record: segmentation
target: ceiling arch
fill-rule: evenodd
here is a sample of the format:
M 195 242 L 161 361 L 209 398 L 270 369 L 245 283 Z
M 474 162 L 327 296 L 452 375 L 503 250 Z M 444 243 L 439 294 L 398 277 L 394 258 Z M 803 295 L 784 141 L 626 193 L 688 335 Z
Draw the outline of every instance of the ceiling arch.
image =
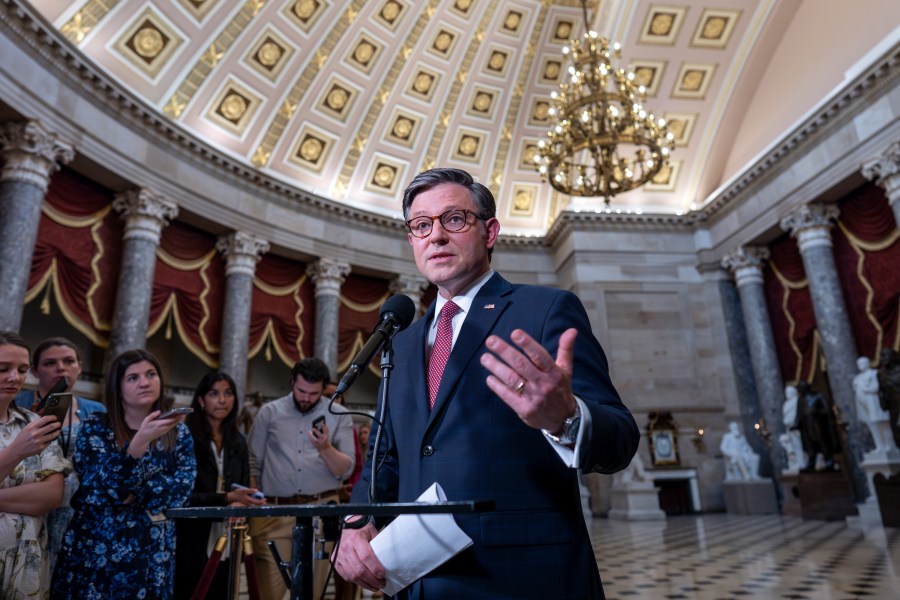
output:
M 547 99 L 564 74 L 563 45 L 584 31 L 581 3 L 571 0 L 280 0 L 177 0 L 169 3 L 140 0 L 88 0 L 72 3 L 36 0 L 32 3 L 90 59 L 174 124 L 256 170 L 304 190 L 382 215 L 398 216 L 400 190 L 417 171 L 439 165 L 465 168 L 494 191 L 505 232 L 543 236 L 561 209 L 605 210 L 602 198 L 569 198 L 542 183 L 532 164 L 533 149 L 547 127 Z M 707 197 L 840 83 L 842 72 L 790 61 L 798 48 L 811 47 L 810 55 L 847 69 L 893 29 L 900 15 L 891 1 L 871 0 L 865 13 L 853 9 L 860 26 L 845 30 L 840 48 L 817 35 L 817 29 L 850 13 L 841 1 L 716 0 L 707 4 L 683 1 L 615 0 L 588 4 L 594 29 L 623 43 L 623 61 L 649 89 L 646 105 L 669 122 L 678 140 L 670 167 L 649 185 L 615 198 L 611 211 L 679 214 L 702 206 Z M 791 64 L 806 87 L 791 91 L 783 64 Z

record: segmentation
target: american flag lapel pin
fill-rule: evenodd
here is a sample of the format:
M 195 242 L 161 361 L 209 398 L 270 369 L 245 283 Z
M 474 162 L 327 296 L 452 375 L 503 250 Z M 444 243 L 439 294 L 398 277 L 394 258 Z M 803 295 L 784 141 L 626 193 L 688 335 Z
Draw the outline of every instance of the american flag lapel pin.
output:
M 492 304 L 486 304 L 484 305 L 484 309 L 489 309 L 487 310 L 493 309 L 495 308 L 495 304 L 491 303 Z

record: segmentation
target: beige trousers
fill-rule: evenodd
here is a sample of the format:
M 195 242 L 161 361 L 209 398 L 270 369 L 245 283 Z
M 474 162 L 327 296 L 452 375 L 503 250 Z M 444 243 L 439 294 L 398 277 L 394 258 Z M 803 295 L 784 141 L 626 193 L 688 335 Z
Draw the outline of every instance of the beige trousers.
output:
M 252 538 L 260 592 L 262 600 L 283 600 L 287 595 L 289 588 L 286 586 L 267 544 L 270 540 L 274 541 L 283 561 L 291 562 L 291 553 L 292 531 L 297 519 L 292 517 L 256 517 L 249 519 L 250 533 Z M 313 561 L 313 599 L 317 600 L 321 597 L 329 567 L 328 559 Z M 316 519 L 316 538 L 320 533 L 321 523 Z M 330 553 L 334 545 L 330 541 L 326 546 L 326 552 Z M 318 503 L 325 503 L 333 498 L 325 497 Z M 317 551 L 320 544 L 314 544 L 313 552 Z M 314 560 L 313 555 L 308 560 Z M 338 499 L 335 493 L 334 500 Z

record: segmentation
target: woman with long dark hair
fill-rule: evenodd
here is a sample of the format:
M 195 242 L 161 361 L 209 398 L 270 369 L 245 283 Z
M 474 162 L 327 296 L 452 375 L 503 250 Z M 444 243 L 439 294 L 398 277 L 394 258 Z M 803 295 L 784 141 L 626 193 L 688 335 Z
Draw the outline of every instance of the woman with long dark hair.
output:
M 197 467 L 196 481 L 188 506 L 256 506 L 266 501 L 252 498 L 257 489 L 232 489 L 232 484 L 250 486 L 249 455 L 246 442 L 237 427 L 236 387 L 231 377 L 223 372 L 212 372 L 203 377 L 196 388 L 191 405 L 194 411 L 186 421 L 193 438 Z M 217 540 L 226 530 L 225 522 L 205 519 L 179 519 L 177 525 L 175 599 L 189 599 L 194 591 Z M 207 591 L 207 598 L 227 598 L 230 548 L 226 547 L 214 577 Z
M 63 540 L 52 580 L 51 597 L 82 600 L 100 600 L 134 598 L 171 599 L 173 592 L 175 525 L 165 518 L 165 510 L 183 506 L 192 488 L 196 470 L 192 439 L 180 416 L 158 418 L 163 407 L 164 376 L 157 359 L 146 350 L 129 350 L 115 358 L 110 368 L 105 393 L 108 414 L 95 414 L 84 421 L 76 443 L 74 463 L 81 484 L 71 502 L 75 512 Z
M 29 366 L 29 350 L 23 339 L 17 333 L 0 331 L 0 599 L 43 598 L 47 594 L 49 569 L 46 515 L 62 501 L 64 476 L 70 467 L 63 457 L 59 445 L 50 443 L 60 435 L 60 423 L 55 416 L 40 417 L 15 405 L 14 399 L 24 383 Z

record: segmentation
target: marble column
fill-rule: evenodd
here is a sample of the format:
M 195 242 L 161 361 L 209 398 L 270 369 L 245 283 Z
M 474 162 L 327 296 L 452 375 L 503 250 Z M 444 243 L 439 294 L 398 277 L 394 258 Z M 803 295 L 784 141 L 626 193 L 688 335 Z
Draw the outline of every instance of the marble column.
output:
M 309 266 L 307 273 L 315 284 L 316 309 L 314 350 L 317 357 L 324 361 L 330 370 L 332 379 L 336 380 L 337 374 L 338 322 L 340 296 L 340 288 L 346 277 L 350 272 L 350 264 L 332 258 L 322 258 Z
M 243 401 L 247 378 L 249 336 L 253 282 L 256 265 L 262 254 L 269 251 L 269 243 L 261 238 L 242 232 L 235 232 L 217 239 L 216 249 L 226 257 L 226 284 L 219 358 L 219 369 L 232 377 L 236 385 L 239 405 Z
M 113 359 L 123 351 L 138 348 L 145 348 L 157 249 L 163 227 L 179 213 L 175 204 L 146 189 L 125 191 L 113 200 L 113 207 L 126 222 L 123 238 L 122 263 L 119 275 L 112 325 L 112 329 L 104 363 L 104 372 Z
M 890 145 L 883 155 L 864 164 L 861 170 L 863 176 L 885 189 L 888 200 L 894 214 L 896 222 L 900 227 L 900 140 Z
M 769 438 L 770 458 L 776 473 L 780 473 L 787 468 L 786 456 L 778 445 L 778 438 L 785 430 L 782 415 L 782 407 L 784 399 L 784 386 L 777 358 L 776 348 L 765 296 L 762 269 L 765 260 L 769 258 L 768 249 L 761 247 L 740 247 L 722 258 L 722 266 L 733 273 L 740 302 L 755 387 L 761 412 Z M 755 434 L 752 429 L 744 433 L 748 438 Z
M 42 204 L 47 191 L 51 175 L 63 164 L 70 162 L 75 156 L 72 146 L 59 140 L 55 134 L 47 132 L 38 121 L 0 123 L 0 161 L 3 165 L 0 175 L 0 279 L 3 283 L 0 287 L 0 330 L 18 331 L 20 327 L 35 243 L 37 238 Z
M 421 276 L 400 274 L 395 277 L 390 283 L 390 290 L 392 294 L 402 294 L 408 296 L 413 300 L 416 307 L 415 318 L 418 318 L 422 311 L 422 296 L 428 284 L 427 280 Z
M 856 502 L 863 502 L 869 493 L 865 474 L 860 465 L 863 453 L 863 433 L 856 416 L 855 395 L 851 384 L 858 371 L 856 365 L 858 354 L 842 291 L 834 258 L 830 231 L 832 221 L 840 213 L 835 205 L 806 205 L 780 220 L 782 228 L 790 233 L 797 241 L 809 287 L 818 331 L 821 339 L 832 399 L 841 412 L 841 418 L 847 425 L 846 448 L 844 454 Z
M 720 275 L 717 280 L 718 289 L 724 316 L 725 328 L 734 375 L 743 428 L 749 443 L 755 452 L 761 456 L 759 474 L 764 477 L 774 477 L 770 448 L 762 437 L 756 434 L 754 427 L 763 416 L 754 378 L 748 333 L 744 323 L 741 299 L 734 281 L 725 276 L 725 272 L 719 268 Z M 770 438 L 774 445 L 777 441 Z

